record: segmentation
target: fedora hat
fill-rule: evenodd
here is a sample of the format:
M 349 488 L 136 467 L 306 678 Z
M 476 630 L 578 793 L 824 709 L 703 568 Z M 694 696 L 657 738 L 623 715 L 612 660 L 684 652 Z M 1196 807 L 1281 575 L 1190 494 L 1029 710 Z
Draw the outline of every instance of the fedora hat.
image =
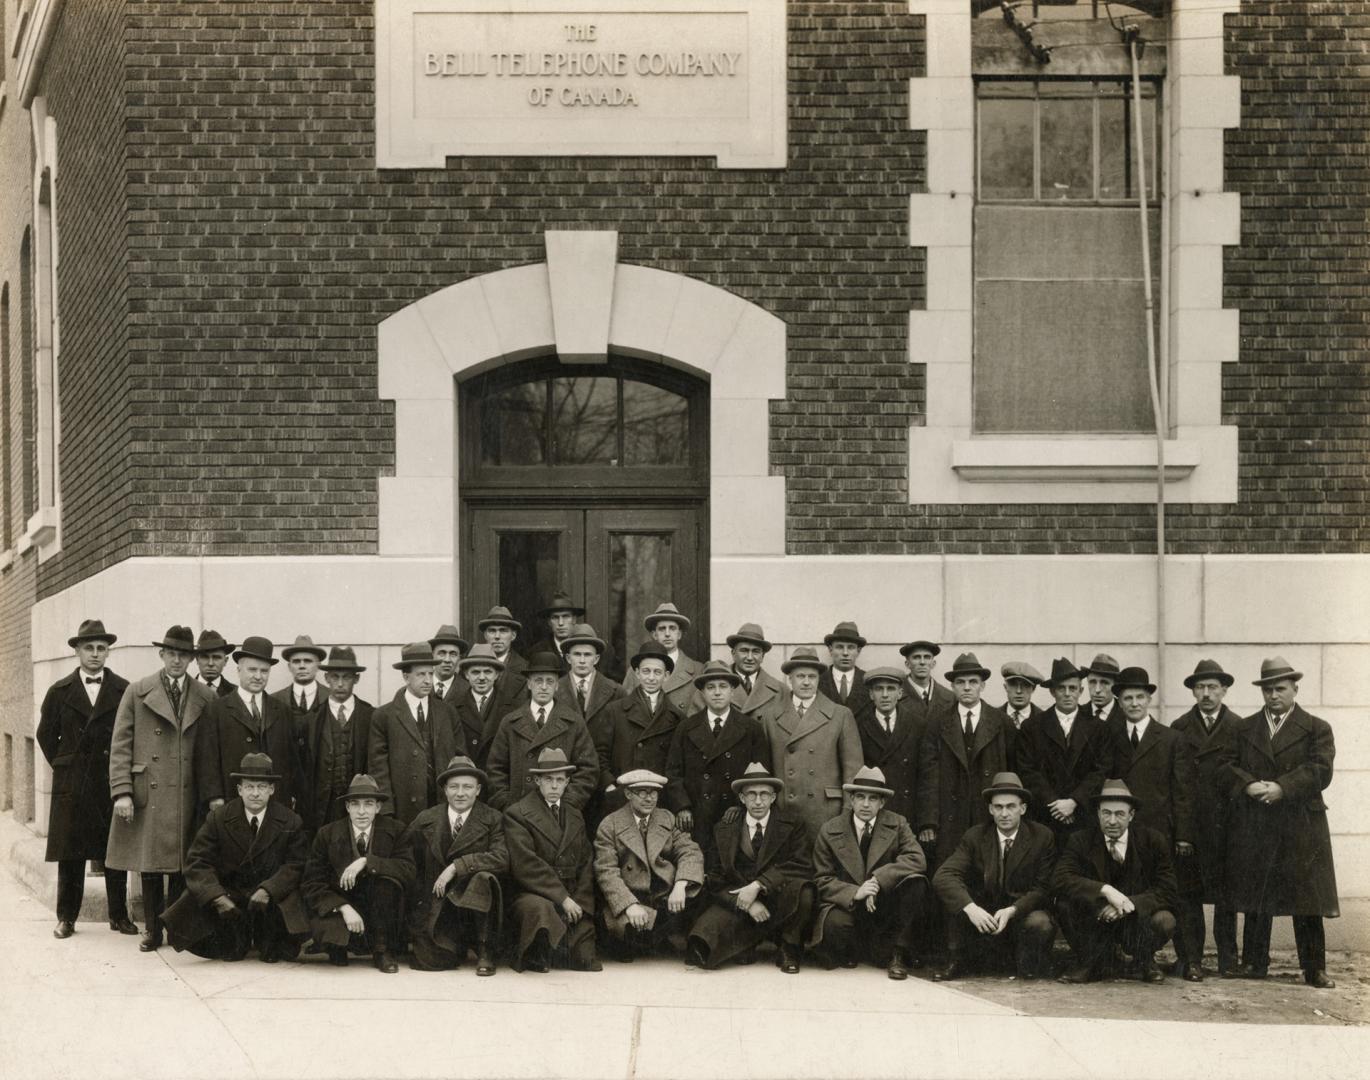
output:
M 1121 779 L 1105 779 L 1100 791 L 1092 797 L 1091 801 L 1096 806 L 1103 801 L 1110 800 L 1126 801 L 1134 807 L 1140 806 L 1141 802 L 1130 790 L 1127 784 Z
M 88 619 L 82 621 L 76 635 L 68 639 L 68 645 L 74 648 L 85 641 L 103 641 L 109 645 L 114 644 L 117 640 L 117 636 L 106 631 L 102 620 L 96 619 Z
M 835 641 L 842 641 L 854 643 L 860 648 L 865 648 L 868 639 L 861 635 L 854 621 L 844 621 L 838 623 L 832 631 L 823 638 L 824 644 L 830 647 Z
M 818 656 L 814 648 L 807 646 L 803 646 L 796 649 L 787 660 L 782 663 L 781 667 L 782 673 L 787 675 L 797 668 L 802 667 L 808 667 L 816 669 L 821 673 L 827 666 Z
M 945 676 L 948 683 L 953 682 L 958 676 L 977 675 L 983 680 L 988 680 L 991 676 L 991 671 L 980 664 L 975 654 L 968 652 L 959 655 Z
M 1044 680 L 1040 672 L 1033 666 L 1025 661 L 1012 661 L 1001 665 L 1001 677 L 1005 680 L 1018 680 L 1030 683 L 1035 686 L 1043 685 Z
M 438 773 L 436 780 L 437 785 L 440 789 L 449 778 L 456 776 L 471 776 L 475 778 L 485 787 L 487 780 L 487 774 L 474 763 L 467 755 L 456 755 L 450 759 L 445 769 Z
M 326 652 L 322 647 L 315 644 L 309 635 L 299 635 L 291 645 L 282 649 L 282 658 L 288 662 L 295 653 L 308 653 L 314 655 L 320 662 L 326 658 Z
M 1134 666 L 1123 669 L 1116 677 L 1113 688 L 1115 695 L 1120 695 L 1124 689 L 1143 689 L 1149 694 L 1154 694 L 1157 686 L 1150 681 L 1149 674 L 1144 668 Z
M 1006 771 L 994 774 L 989 786 L 981 790 L 982 798 L 987 801 L 996 794 L 1013 794 L 1018 796 L 1026 803 L 1030 798 L 1030 792 L 1024 788 L 1018 774 L 1010 771 Z
M 206 629 L 201 631 L 196 644 L 196 652 L 201 655 L 216 651 L 231 652 L 236 646 L 232 643 L 226 641 L 218 631 Z
M 752 643 L 760 646 L 764 652 L 769 652 L 773 645 L 765 637 L 764 632 L 759 624 L 748 622 L 742 624 L 736 633 L 730 635 L 725 639 L 728 647 L 732 648 L 742 642 Z
M 272 759 L 265 753 L 247 753 L 241 760 L 238 770 L 230 773 L 230 779 L 234 781 L 246 779 L 252 779 L 276 782 L 281 780 L 281 776 L 275 773 Z
M 568 760 L 565 751 L 558 747 L 550 747 L 542 750 L 539 754 L 535 765 L 528 766 L 526 771 L 531 774 L 545 774 L 559 772 L 572 772 L 576 770 L 576 765 Z
M 843 791 L 850 793 L 863 792 L 882 795 L 887 798 L 893 797 L 894 790 L 886 786 L 887 781 L 881 769 L 877 767 L 865 766 L 858 770 L 851 781 L 842 785 Z
M 716 679 L 722 679 L 727 681 L 734 687 L 741 685 L 743 679 L 725 662 L 718 660 L 709 660 L 702 670 L 693 678 L 693 685 L 701 690 L 708 681 Z
M 549 673 L 559 677 L 565 670 L 565 665 L 561 658 L 554 653 L 545 651 L 533 654 L 520 674 L 525 677 L 540 673 Z
M 1234 676 L 1226 672 L 1217 661 L 1210 659 L 1202 659 L 1197 662 L 1194 672 L 1183 680 L 1185 687 L 1192 690 L 1199 681 L 1205 679 L 1214 679 L 1226 688 L 1232 686 L 1235 680 Z
M 914 651 L 921 650 L 929 652 L 934 656 L 939 655 L 941 650 L 939 645 L 933 642 L 922 639 L 909 642 L 901 647 L 900 652 L 902 656 L 907 657 Z
M 514 618 L 508 607 L 497 605 L 491 608 L 485 617 L 477 623 L 477 632 L 483 634 L 488 627 L 503 626 L 513 629 L 516 633 L 522 631 L 522 624 Z
M 375 779 L 367 774 L 356 774 L 352 779 L 348 790 L 338 797 L 340 801 L 347 801 L 352 799 L 373 798 L 383 802 L 389 799 L 389 795 L 382 790 Z
M 1102 652 L 1097 654 L 1088 666 L 1080 669 L 1082 675 L 1096 675 L 1116 679 L 1121 673 L 1118 661 L 1110 655 Z
M 747 767 L 743 774 L 731 783 L 731 789 L 734 794 L 738 794 L 747 787 L 758 785 L 768 785 L 778 793 L 784 790 L 784 781 L 775 776 L 761 762 L 752 762 Z
M 635 654 L 630 658 L 630 666 L 636 671 L 641 662 L 646 659 L 653 658 L 661 660 L 664 664 L 667 674 L 674 672 L 674 662 L 666 649 L 654 640 L 642 643 Z
M 883 666 L 868 670 L 864 677 L 864 682 L 868 686 L 874 681 L 889 681 L 902 686 L 906 674 L 898 668 L 887 666 Z
M 274 656 L 274 645 L 268 638 L 257 636 L 250 636 L 245 638 L 242 644 L 233 654 L 233 659 L 236 664 L 244 657 L 254 658 L 265 662 L 273 666 L 279 662 Z
M 193 631 L 187 626 L 173 625 L 166 631 L 163 640 L 151 643 L 159 647 L 190 653 L 195 653 L 195 645 Z
M 565 590 L 558 590 L 549 602 L 538 614 L 540 618 L 547 618 L 556 611 L 569 611 L 575 618 L 582 618 L 585 614 L 585 608 L 575 603 Z
M 412 666 L 427 665 L 436 665 L 436 661 L 431 647 L 427 641 L 420 641 L 407 644 L 402 648 L 400 660 L 392 664 L 392 668 L 407 672 Z
M 466 653 L 458 663 L 459 669 L 464 670 L 469 667 L 476 666 L 488 666 L 500 671 L 504 670 L 506 666 L 505 662 L 494 654 L 493 649 L 487 644 L 482 643 L 474 646 Z
M 459 631 L 453 626 L 449 624 L 443 624 L 429 640 L 430 646 L 435 649 L 440 644 L 449 644 L 457 646 L 464 655 L 470 649 L 470 643 L 460 635 Z
M 1252 685 L 1262 686 L 1271 683 L 1283 680 L 1289 680 L 1297 682 L 1303 677 L 1303 673 L 1294 669 L 1292 665 L 1283 657 L 1278 655 L 1262 661 L 1260 678 L 1252 681 Z
M 631 790 L 635 788 L 652 788 L 658 790 L 663 789 L 668 782 L 668 778 L 645 768 L 639 768 L 624 773 L 617 778 L 616 785 L 620 790 Z
M 659 604 L 656 610 L 645 617 L 644 626 L 649 633 L 653 631 L 657 623 L 664 620 L 677 622 L 683 630 L 688 630 L 691 625 L 691 620 L 679 611 L 674 603 L 664 602 Z
M 602 656 L 606 649 L 606 643 L 597 636 L 592 626 L 587 623 L 578 623 L 573 626 L 570 635 L 561 641 L 559 646 L 563 654 L 576 644 L 590 644 Z
M 320 665 L 320 670 L 327 672 L 331 671 L 343 673 L 359 673 L 368 669 L 358 664 L 354 650 L 348 646 L 332 646 L 330 650 L 327 660 Z
M 1061 657 L 1053 660 L 1050 678 L 1044 680 L 1043 685 L 1050 689 L 1071 678 L 1081 678 L 1083 674 L 1068 658 Z

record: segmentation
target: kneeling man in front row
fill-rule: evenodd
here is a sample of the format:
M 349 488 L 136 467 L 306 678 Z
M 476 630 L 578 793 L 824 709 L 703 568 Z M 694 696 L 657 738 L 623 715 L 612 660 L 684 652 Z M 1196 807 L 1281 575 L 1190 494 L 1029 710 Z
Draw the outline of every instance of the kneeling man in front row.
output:
M 747 963 L 758 943 L 769 939 L 779 947 L 777 963 L 784 973 L 798 973 L 802 947 L 815 905 L 812 860 L 812 842 L 804 819 L 792 811 L 774 806 L 785 785 L 760 762 L 755 762 L 730 786 L 745 808 L 745 815 L 721 822 L 714 828 L 714 844 L 707 853 L 706 887 L 710 904 L 694 923 L 689 936 L 690 959 L 697 966 L 711 969 L 739 956 Z
M 330 962 L 340 967 L 348 964 L 348 950 L 372 953 L 375 966 L 385 974 L 399 971 L 394 952 L 403 946 L 405 895 L 415 884 L 415 865 L 411 841 L 404 825 L 391 816 L 379 816 L 381 802 L 388 797 L 371 775 L 357 774 L 343 796 L 348 818 L 326 824 L 316 834 L 308 858 L 300 891 L 313 917 L 314 940 L 326 947 Z
M 618 956 L 629 961 L 635 954 L 651 952 L 665 940 L 678 952 L 684 950 L 690 903 L 700 892 L 704 879 L 703 852 L 687 832 L 679 827 L 674 814 L 657 806 L 658 798 L 668 779 L 647 769 L 636 769 L 617 777 L 617 786 L 626 796 L 628 804 L 602 819 L 595 838 L 595 877 L 604 902 L 601 914 L 604 927 L 620 947 Z
M 417 970 L 444 970 L 458 967 L 470 948 L 477 953 L 477 976 L 495 974 L 494 947 L 497 943 L 502 905 L 501 877 L 509 871 L 509 857 L 504 835 L 503 816 L 478 799 L 487 781 L 486 774 L 467 756 L 454 756 L 435 779 L 446 802 L 422 811 L 410 825 L 417 871 L 417 885 L 410 916 L 411 967 Z
M 1084 984 L 1100 977 L 1116 946 L 1140 961 L 1142 981 L 1157 983 L 1164 981 L 1153 954 L 1170 940 L 1176 928 L 1177 880 L 1169 854 L 1169 840 L 1159 832 L 1134 823 L 1138 802 L 1124 781 L 1110 778 L 1094 798 L 1099 827 L 1072 833 L 1057 863 L 1053 883 L 1063 924 L 1076 965 L 1059 979 L 1063 982 Z
M 238 796 L 212 810 L 194 838 L 185 861 L 186 890 L 162 917 L 172 945 L 204 957 L 238 962 L 255 946 L 262 961 L 272 963 L 299 955 L 299 937 L 309 931 L 309 923 L 297 890 L 305 863 L 306 844 L 301 817 L 272 797 L 279 777 L 268 754 L 247 753 L 231 776 Z
M 933 877 L 933 887 L 947 914 L 948 965 L 933 976 L 935 981 L 951 980 L 968 971 L 977 958 L 992 959 L 1028 981 L 1045 973 L 1057 930 L 1048 909 L 1056 850 L 1052 829 L 1024 817 L 1030 796 L 1015 772 L 1000 772 L 983 792 L 993 824 L 978 823 L 967 830 Z
M 909 968 L 917 965 L 913 951 L 914 930 L 922 923 L 927 902 L 926 858 L 906 818 L 883 808 L 893 795 L 880 768 L 862 767 L 842 789 L 851 796 L 851 813 L 843 812 L 825 821 L 819 830 L 814 852 L 815 879 L 820 907 L 810 944 L 829 966 L 855 967 L 863 958 L 877 966 L 886 966 L 890 979 L 906 980 Z

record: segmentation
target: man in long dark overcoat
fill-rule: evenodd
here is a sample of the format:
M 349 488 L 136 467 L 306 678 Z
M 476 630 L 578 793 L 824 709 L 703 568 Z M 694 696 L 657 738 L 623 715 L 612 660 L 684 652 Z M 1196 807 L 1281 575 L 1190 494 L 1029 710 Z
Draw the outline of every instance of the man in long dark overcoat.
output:
M 919 778 L 919 763 L 923 734 L 927 725 L 926 717 L 902 692 L 903 673 L 895 667 L 877 667 L 865 673 L 865 689 L 869 699 L 867 706 L 855 717 L 861 740 L 865 765 L 880 768 L 893 794 L 885 807 L 911 821 L 915 815 L 915 793 Z
M 501 710 L 499 683 L 504 671 L 504 662 L 495 656 L 488 644 L 477 644 L 459 661 L 462 689 L 452 704 L 469 755 L 478 767 L 484 769 L 499 721 L 506 712 Z
M 624 805 L 625 795 L 616 785 L 616 777 L 637 769 L 665 773 L 676 726 L 685 718 L 665 691 L 665 679 L 673 671 L 673 662 L 664 647 L 654 640 L 642 644 L 629 661 L 633 674 L 632 689 L 604 709 L 590 729 L 601 762 L 597 796 L 593 803 L 598 811 L 590 817 L 592 825 L 597 826 L 599 819 Z M 662 804 L 668 809 L 677 810 L 672 791 Z
M 705 893 L 710 901 L 689 930 L 689 953 L 695 965 L 712 970 L 735 958 L 749 956 L 758 943 L 769 940 L 778 946 L 777 964 L 784 973 L 797 973 L 815 905 L 812 856 L 813 840 L 802 817 L 774 806 L 784 783 L 763 764 L 755 761 L 731 787 L 745 809 L 744 816 L 715 825 L 714 843 L 706 850 Z
M 1268 973 L 1270 924 L 1275 915 L 1292 915 L 1299 961 L 1307 984 L 1323 989 L 1335 986 L 1326 973 L 1323 919 L 1340 915 L 1331 842 L 1323 793 L 1332 780 L 1335 748 L 1331 725 L 1299 707 L 1295 701 L 1301 676 L 1282 656 L 1264 660 L 1257 684 L 1262 690 L 1266 707 L 1242 721 L 1224 755 L 1224 772 L 1233 809 L 1226 871 L 1231 907 L 1244 913 L 1242 968 L 1247 977 L 1262 978 Z
M 69 642 L 78 659 L 78 669 L 54 683 L 43 698 L 35 740 L 53 772 L 46 861 L 58 863 L 55 938 L 70 938 L 82 906 L 87 860 L 104 861 L 112 814 L 109 780 L 110 745 L 115 716 L 128 682 L 106 667 L 109 649 L 118 637 L 105 631 L 101 620 L 85 620 Z M 126 871 L 104 869 L 110 930 L 133 935 L 138 930 L 128 917 Z
M 503 905 L 502 879 L 507 875 L 510 863 L 501 814 L 478 799 L 488 777 L 468 756 L 453 757 L 437 778 L 445 801 L 418 814 L 410 828 L 417 870 L 416 886 L 409 909 L 410 940 L 413 950 L 411 966 L 418 970 L 442 970 L 457 967 L 472 947 L 477 955 L 477 976 L 493 976 Z

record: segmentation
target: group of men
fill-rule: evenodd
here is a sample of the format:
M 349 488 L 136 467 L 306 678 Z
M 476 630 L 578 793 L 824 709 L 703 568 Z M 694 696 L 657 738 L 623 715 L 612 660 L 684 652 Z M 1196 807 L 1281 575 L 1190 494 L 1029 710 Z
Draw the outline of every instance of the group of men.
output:
M 543 613 L 548 638 L 526 657 L 513 648 L 524 627 L 498 605 L 479 621 L 474 645 L 449 625 L 401 650 L 395 697 L 375 707 L 354 694 L 363 668 L 349 646 L 323 648 L 304 635 L 282 651 L 293 681 L 267 695 L 276 648 L 262 636 L 233 645 L 215 631 L 173 626 L 157 643 L 162 670 L 129 684 L 105 667 L 115 636 L 91 619 L 70 640 L 81 666 L 48 691 L 37 739 L 54 772 L 48 859 L 58 862 L 57 938 L 73 934 L 88 859 L 104 865 L 111 930 L 137 935 L 126 905 L 126 871 L 140 872 L 147 923 L 140 949 L 172 945 L 222 959 L 297 957 L 303 943 L 339 966 L 361 952 L 383 970 L 456 968 L 474 953 L 478 975 L 493 974 L 502 954 L 516 970 L 598 970 L 600 950 L 621 960 L 668 948 L 700 968 L 751 960 L 768 941 L 783 972 L 797 972 L 805 954 L 828 967 L 880 964 L 894 980 L 929 962 L 940 981 L 992 963 L 1028 979 L 1048 974 L 1058 930 L 1072 947 L 1064 982 L 1087 982 L 1125 969 L 1161 982 L 1155 955 L 1173 937 L 1183 978 L 1203 979 L 1207 903 L 1222 977 L 1266 977 L 1272 917 L 1291 914 L 1307 983 L 1328 988 L 1322 919 L 1339 912 L 1323 793 L 1332 778 L 1332 729 L 1295 703 L 1301 673 L 1278 656 L 1264 661 L 1258 680 L 1266 706 L 1243 719 L 1222 704 L 1234 677 L 1206 659 L 1185 680 L 1196 705 L 1168 726 L 1150 714 L 1154 686 L 1145 671 L 1100 654 L 1085 668 L 1058 658 L 1047 678 L 1021 660 L 1003 664 L 1004 707 L 981 700 L 992 674 L 969 652 L 956 657 L 942 685 L 933 681 L 940 645 L 920 639 L 902 647 L 906 668 L 857 666 L 866 641 L 852 621 L 838 624 L 818 649 L 793 649 L 774 678 L 761 664 L 772 645 L 752 622 L 726 638 L 731 659 L 700 663 L 680 649 L 690 618 L 665 602 L 643 620 L 647 634 L 621 684 L 600 670 L 608 648 L 570 598 L 559 593 Z M 1040 687 L 1053 699 L 1045 709 L 1031 702 Z M 222 676 L 231 655 L 240 685 Z

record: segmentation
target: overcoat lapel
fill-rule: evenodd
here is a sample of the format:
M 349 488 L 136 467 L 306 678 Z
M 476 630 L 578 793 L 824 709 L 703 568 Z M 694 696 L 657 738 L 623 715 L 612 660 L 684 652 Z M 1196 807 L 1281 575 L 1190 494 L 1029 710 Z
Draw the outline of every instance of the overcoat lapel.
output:
M 1145 733 L 1140 740 L 1136 751 L 1132 758 L 1134 762 L 1145 756 L 1155 748 L 1162 739 L 1158 730 L 1159 721 L 1153 718 L 1148 725 Z
M 852 829 L 852 817 L 848 814 L 843 814 L 840 819 L 840 826 L 837 836 L 833 838 L 832 847 L 843 867 L 847 872 L 851 881 L 859 883 L 866 881 L 867 875 L 865 862 L 862 858 L 859 846 Z M 874 851 L 875 841 L 873 836 L 871 850 Z
M 958 713 L 954 710 L 941 719 L 941 733 L 943 741 L 953 752 L 963 769 L 968 768 L 968 763 L 963 732 L 959 724 Z M 976 733 L 978 737 L 983 724 L 977 727 Z
M 792 721 L 793 727 L 788 740 L 791 744 L 805 737 L 824 725 L 832 716 L 832 704 L 820 695 L 812 699 L 813 703 L 806 711 L 801 720 L 788 709 L 786 715 L 795 717 Z
M 898 839 L 898 827 L 882 812 L 877 818 L 875 823 L 876 827 L 872 837 L 866 862 L 867 874 L 869 874 L 869 867 L 877 865 L 881 857 Z
M 1271 752 L 1272 756 L 1281 752 L 1293 744 L 1307 737 L 1310 732 L 1310 727 L 1307 721 L 1307 715 L 1296 705 L 1282 724 L 1271 742 Z

